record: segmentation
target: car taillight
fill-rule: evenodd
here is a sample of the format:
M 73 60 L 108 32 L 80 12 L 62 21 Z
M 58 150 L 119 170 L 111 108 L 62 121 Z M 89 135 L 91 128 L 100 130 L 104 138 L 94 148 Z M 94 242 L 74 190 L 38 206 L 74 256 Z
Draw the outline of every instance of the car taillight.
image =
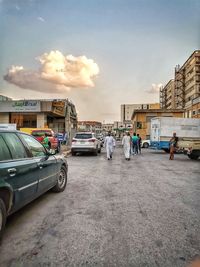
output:
M 77 140 L 73 139 L 72 142 L 73 143 L 77 142 Z
M 95 140 L 96 139 L 90 139 L 87 141 L 92 142 L 93 142 L 94 144 Z

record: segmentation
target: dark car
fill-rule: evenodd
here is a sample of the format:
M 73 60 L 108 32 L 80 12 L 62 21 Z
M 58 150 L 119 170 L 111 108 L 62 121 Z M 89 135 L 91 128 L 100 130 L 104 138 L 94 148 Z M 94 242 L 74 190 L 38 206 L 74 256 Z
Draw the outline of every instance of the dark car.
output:
M 6 131 L 0 130 L 0 237 L 2 236 L 7 216 L 16 211 L 42 194 L 52 188 L 56 192 L 62 192 L 66 188 L 68 167 L 66 159 L 63 155 L 59 154 L 51 153 L 44 148 L 33 136 L 17 131 Z

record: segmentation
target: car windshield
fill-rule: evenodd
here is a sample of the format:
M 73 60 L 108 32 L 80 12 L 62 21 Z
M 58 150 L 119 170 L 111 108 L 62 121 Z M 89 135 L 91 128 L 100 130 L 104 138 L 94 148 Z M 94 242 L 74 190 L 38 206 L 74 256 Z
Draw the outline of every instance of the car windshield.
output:
M 32 135 L 36 137 L 40 137 L 44 136 L 45 132 L 48 136 L 52 136 L 51 132 L 47 131 L 34 131 L 33 130 Z
M 83 133 L 81 134 L 76 134 L 75 138 L 78 139 L 88 139 L 92 138 L 92 134 Z

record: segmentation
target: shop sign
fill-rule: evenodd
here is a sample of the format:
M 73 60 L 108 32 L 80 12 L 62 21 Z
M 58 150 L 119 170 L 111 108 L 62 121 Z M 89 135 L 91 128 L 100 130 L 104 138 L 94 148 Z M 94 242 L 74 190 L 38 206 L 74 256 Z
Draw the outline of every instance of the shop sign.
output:
M 53 101 L 52 104 L 52 111 L 53 113 L 61 116 L 65 116 L 66 112 L 66 102 L 64 101 Z
M 27 111 L 35 112 L 39 112 L 41 110 L 40 105 L 40 101 L 36 100 L 22 100 L 18 101 L 5 101 L 0 102 L 0 112 L 29 112 Z

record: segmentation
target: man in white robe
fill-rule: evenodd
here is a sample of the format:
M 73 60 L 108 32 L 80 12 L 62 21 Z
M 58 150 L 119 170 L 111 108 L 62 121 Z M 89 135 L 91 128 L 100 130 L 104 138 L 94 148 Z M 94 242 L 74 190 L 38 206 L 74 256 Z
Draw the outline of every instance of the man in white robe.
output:
M 107 158 L 108 160 L 112 159 L 112 155 L 114 150 L 115 144 L 115 138 L 114 140 L 113 135 L 112 137 L 110 132 L 109 132 L 105 139 L 105 146 L 107 154 Z
M 131 143 L 131 139 L 129 131 L 123 138 L 122 141 L 123 148 L 125 157 L 126 160 L 130 160 Z

